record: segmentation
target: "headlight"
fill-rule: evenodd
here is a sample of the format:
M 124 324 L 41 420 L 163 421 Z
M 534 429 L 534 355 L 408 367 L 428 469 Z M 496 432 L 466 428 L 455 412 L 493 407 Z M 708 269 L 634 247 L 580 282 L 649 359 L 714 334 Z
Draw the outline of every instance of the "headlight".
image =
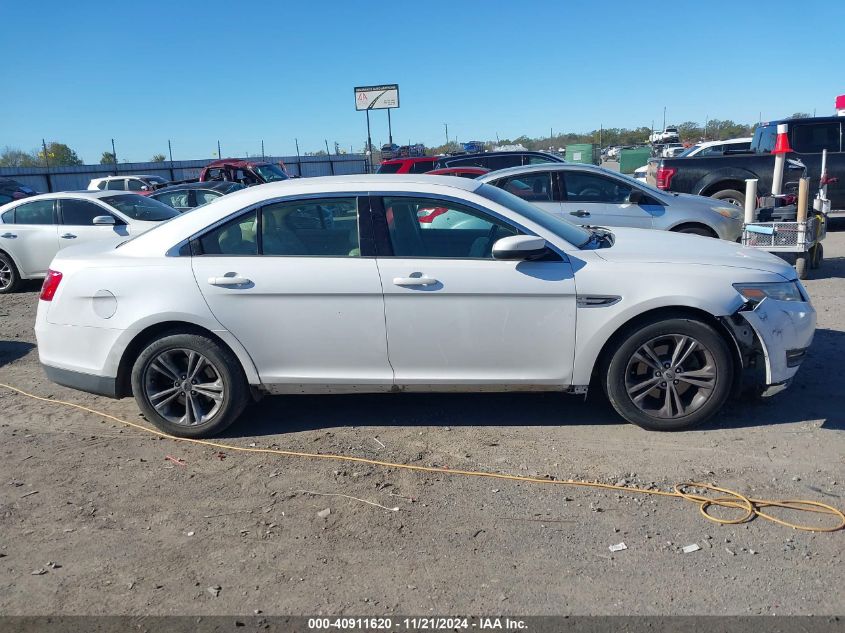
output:
M 733 219 L 740 217 L 741 210 L 737 207 L 731 206 L 729 207 L 711 207 L 711 210 L 720 215 L 726 218 Z
M 765 298 L 769 298 L 780 301 L 804 301 L 806 300 L 797 281 L 790 282 L 754 283 L 741 283 L 733 284 L 734 288 L 749 302 L 753 304 L 759 303 Z

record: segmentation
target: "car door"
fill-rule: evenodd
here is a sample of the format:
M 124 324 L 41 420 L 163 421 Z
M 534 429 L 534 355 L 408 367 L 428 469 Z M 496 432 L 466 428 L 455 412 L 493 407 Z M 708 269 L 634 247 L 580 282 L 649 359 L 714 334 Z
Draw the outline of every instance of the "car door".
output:
M 305 198 L 272 203 L 242 213 L 192 241 L 192 263 L 196 281 L 208 305 L 219 322 L 239 339 L 251 356 L 264 383 L 277 392 L 296 392 L 302 384 L 323 385 L 330 391 L 391 390 L 393 374 L 388 362 L 384 316 L 384 302 L 375 257 L 362 255 L 358 218 L 359 198 L 347 195 L 340 197 Z
M 55 212 L 55 201 L 51 199 L 25 202 L 5 212 L 2 217 L 3 222 L 0 226 L 0 248 L 10 254 L 14 259 L 23 278 L 45 275 L 49 265 L 59 248 Z
M 530 171 L 523 174 L 511 176 L 494 181 L 494 185 L 517 196 L 554 215 L 561 215 L 562 211 L 557 179 L 551 171 Z
M 545 261 L 503 261 L 492 259 L 492 244 L 500 238 L 519 234 L 525 231 L 488 210 L 447 199 L 412 194 L 372 198 L 379 271 L 384 292 L 389 357 L 397 385 L 404 389 L 452 389 L 459 385 L 493 385 L 510 389 L 551 387 L 569 384 L 573 361 L 575 326 L 575 287 L 571 265 L 562 254 Z M 447 209 L 424 228 L 419 222 L 420 211 L 432 208 Z
M 60 227 L 58 232 L 59 248 L 117 237 L 129 237 L 129 231 L 125 222 L 110 212 L 104 207 L 90 200 L 63 198 L 58 200 L 59 221 Z M 94 225 L 93 220 L 99 216 L 110 216 L 115 220 L 115 225 Z
M 113 179 L 109 179 L 106 184 L 106 190 L 125 191 L 126 189 L 126 178 L 115 178 Z
M 561 207 L 563 216 L 575 222 L 592 225 L 643 228 L 653 228 L 653 214 L 657 209 L 651 204 L 632 204 L 627 199 L 635 187 L 620 179 L 591 170 L 568 169 L 558 171 L 561 182 L 562 199 Z

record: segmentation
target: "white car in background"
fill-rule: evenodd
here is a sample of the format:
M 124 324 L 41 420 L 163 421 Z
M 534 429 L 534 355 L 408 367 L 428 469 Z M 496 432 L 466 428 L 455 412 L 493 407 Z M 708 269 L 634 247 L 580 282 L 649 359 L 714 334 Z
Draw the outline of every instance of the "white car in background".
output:
M 572 163 L 548 164 L 510 168 L 486 173 L 476 178 L 480 182 L 491 183 L 512 193 L 554 215 L 577 223 L 610 227 L 628 227 L 654 229 L 714 237 L 736 242 L 741 236 L 743 221 L 743 210 L 708 197 L 662 191 L 618 172 L 597 166 Z
M 669 158 L 678 156 L 686 149 L 683 143 L 677 142 L 679 143 L 668 143 L 664 145 L 661 151 L 661 156 L 665 158 Z
M 181 436 L 200 437 L 219 433 L 237 419 L 253 396 L 278 393 L 557 391 L 584 394 L 591 383 L 600 385 L 623 418 L 652 430 L 686 429 L 715 415 L 743 381 L 768 395 L 784 388 L 796 373 L 813 336 L 816 315 L 792 267 L 769 253 L 703 237 L 633 229 L 591 230 L 556 217 L 499 188 L 466 178 L 404 175 L 358 175 L 283 181 L 238 191 L 121 244 L 91 244 L 59 252 L 42 287 L 35 328 L 41 364 L 51 380 L 70 387 L 114 397 L 133 395 L 144 415 L 161 430 Z M 420 225 L 420 210 L 444 208 L 469 220 L 423 231 Z M 323 209 L 336 209 L 328 223 Z
M 140 193 L 152 191 L 158 186 L 164 185 L 168 182 L 165 178 L 155 175 L 130 175 L 126 176 L 111 176 L 91 179 L 87 188 L 89 191 L 104 190 L 131 191 Z
M 685 151 L 677 156 L 679 157 L 704 157 L 721 156 L 730 151 L 741 151 L 750 150 L 752 139 L 751 137 L 705 142 L 699 143 L 690 147 Z
M 50 262 L 59 250 L 67 246 L 112 238 L 135 236 L 178 214 L 176 210 L 161 203 L 133 193 L 112 191 L 92 192 L 85 191 L 43 194 L 23 199 L 0 207 L 0 294 L 15 291 L 23 279 L 36 279 L 45 277 Z

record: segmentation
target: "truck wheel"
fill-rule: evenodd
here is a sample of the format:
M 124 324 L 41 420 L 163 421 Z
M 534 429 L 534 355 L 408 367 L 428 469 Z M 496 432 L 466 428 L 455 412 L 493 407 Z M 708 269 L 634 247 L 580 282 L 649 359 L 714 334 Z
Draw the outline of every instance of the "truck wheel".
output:
M 727 189 L 725 190 L 719 191 L 711 195 L 712 198 L 722 200 L 740 208 L 744 208 L 745 204 L 745 194 L 739 191 L 731 189 Z

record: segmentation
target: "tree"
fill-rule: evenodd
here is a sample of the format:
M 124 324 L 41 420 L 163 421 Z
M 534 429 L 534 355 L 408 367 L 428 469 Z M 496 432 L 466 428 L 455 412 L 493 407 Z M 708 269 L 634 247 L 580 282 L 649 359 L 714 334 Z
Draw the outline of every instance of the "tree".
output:
M 38 152 L 37 161 L 39 165 L 48 166 L 65 166 L 82 165 L 83 161 L 78 156 L 67 144 L 52 141 L 46 144 L 46 154 L 43 148 Z
M 158 153 L 156 154 L 155 154 L 151 157 L 150 162 L 165 162 L 166 158 L 165 154 Z
M 0 167 L 29 167 L 37 165 L 37 160 L 35 156 L 35 152 L 28 153 L 17 148 L 6 146 L 0 153 Z
M 106 151 L 104 151 L 101 157 L 99 162 L 104 165 L 109 164 L 114 164 L 116 161 L 114 153 Z

